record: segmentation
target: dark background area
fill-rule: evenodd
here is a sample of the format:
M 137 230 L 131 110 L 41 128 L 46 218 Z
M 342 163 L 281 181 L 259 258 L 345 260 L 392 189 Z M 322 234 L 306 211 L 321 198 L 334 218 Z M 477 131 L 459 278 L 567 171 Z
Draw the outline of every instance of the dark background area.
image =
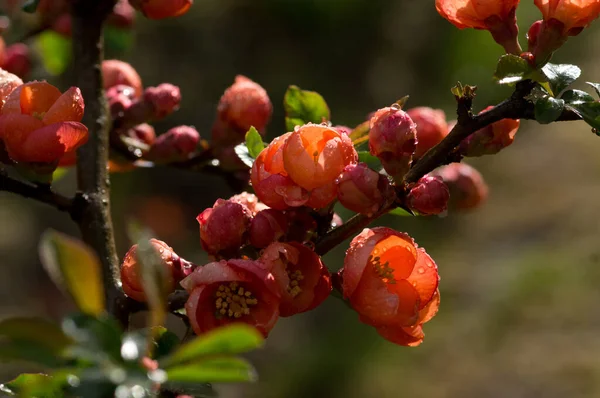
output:
M 476 211 L 439 218 L 384 218 L 378 222 L 408 233 L 435 258 L 441 274 L 441 312 L 425 327 L 426 341 L 418 348 L 398 347 L 379 338 L 374 329 L 359 323 L 356 315 L 335 297 L 310 313 L 279 321 L 264 349 L 251 355 L 261 377 L 257 384 L 218 387 L 224 397 L 289 398 L 320 397 L 429 397 L 596 397 L 600 395 L 600 311 L 600 263 L 600 201 L 600 141 L 583 122 L 542 126 L 525 120 L 512 146 L 497 155 L 468 162 L 479 168 L 491 187 L 489 201 Z M 180 111 L 157 125 L 157 133 L 179 124 L 193 125 L 208 139 L 220 94 L 242 73 L 265 87 L 275 107 L 268 139 L 284 133 L 282 98 L 288 84 L 320 92 L 331 106 L 333 123 L 356 126 L 371 112 L 410 94 L 409 106 L 429 106 L 443 109 L 452 120 L 455 102 L 449 90 L 457 81 L 478 86 L 477 111 L 502 100 L 511 90 L 494 85 L 492 75 L 501 50 L 486 31 L 457 30 L 437 14 L 433 0 L 196 0 L 191 12 L 180 18 L 156 22 L 137 17 L 133 47 L 121 57 L 136 67 L 147 86 L 168 82 L 181 86 L 183 101 Z M 218 198 L 234 194 L 219 177 L 159 167 L 112 175 L 112 203 L 120 256 L 131 246 L 124 231 L 128 219 L 136 218 L 150 227 L 182 256 L 194 262 L 204 262 L 195 217 Z M 0 192 L 0 309 L 3 316 L 25 313 L 57 318 L 72 309 L 41 271 L 37 253 L 38 237 L 48 227 L 78 235 L 67 216 L 42 205 Z M 592 28 L 573 38 L 556 55 L 555 62 L 578 63 L 584 71 L 582 81 L 600 81 L 597 53 L 600 31 Z M 522 32 L 540 15 L 531 2 L 522 2 L 518 15 Z M 330 269 L 340 268 L 346 246 L 341 246 L 324 259 Z M 63 193 L 75 190 L 72 171 L 56 184 Z M 13 365 L 1 368 L 2 381 L 27 367 Z M 48 78 L 66 89 L 69 76 L 55 79 L 39 73 L 33 78 Z M 345 220 L 350 212 L 339 210 Z

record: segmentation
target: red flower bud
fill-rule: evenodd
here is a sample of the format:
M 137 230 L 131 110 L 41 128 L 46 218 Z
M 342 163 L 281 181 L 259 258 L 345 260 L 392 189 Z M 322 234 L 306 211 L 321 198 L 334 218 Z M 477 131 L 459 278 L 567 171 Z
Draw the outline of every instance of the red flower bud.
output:
M 347 165 L 336 181 L 338 188 L 338 199 L 343 206 L 358 213 L 367 214 L 373 214 L 379 210 L 388 195 L 393 194 L 393 190 L 387 177 L 372 170 L 364 163 L 360 163 L 355 165 Z
M 129 0 L 132 6 L 143 13 L 148 18 L 157 20 L 172 17 L 176 17 L 184 14 L 189 10 L 193 3 L 193 0 Z
M 154 127 L 146 123 L 135 126 L 128 130 L 125 134 L 129 137 L 139 141 L 144 144 L 150 147 L 154 145 L 156 140 L 156 136 Z
M 420 179 L 410 191 L 406 199 L 406 203 L 411 210 L 423 215 L 434 215 L 442 213 L 446 210 L 450 196 L 449 189 L 440 177 L 434 177 L 426 175 Z
M 68 37 L 72 37 L 72 24 L 71 17 L 69 13 L 65 13 L 59 16 L 58 16 L 52 25 L 52 30 L 64 36 Z
M 232 133 L 237 132 L 236 137 L 231 137 L 232 141 L 227 143 L 236 143 L 241 142 L 249 129 L 253 126 L 260 132 L 264 131 L 271 117 L 273 108 L 267 93 L 262 86 L 249 79 L 240 75 L 236 77 L 234 84 L 227 89 L 222 96 L 219 102 L 217 111 L 219 120 L 223 122 L 234 130 Z M 213 137 L 214 140 L 221 137 Z
M 231 251 L 239 249 L 242 245 L 246 243 L 247 233 L 251 220 L 251 213 L 245 206 L 228 200 L 218 199 L 215 203 L 212 208 L 208 208 L 198 215 L 197 220 L 200 225 L 200 236 L 202 245 L 205 251 L 211 254 L 215 254 L 224 251 Z
M 358 312 L 362 322 L 374 326 L 383 337 L 397 344 L 411 346 L 419 345 L 423 340 L 422 325 L 431 319 L 439 307 L 439 294 L 437 290 L 439 279 L 436 263 L 427 255 L 424 249 L 418 247 L 408 235 L 383 227 L 366 229 L 352 241 L 345 257 L 342 280 L 344 298 L 349 300 L 350 305 Z
M 187 160 L 197 149 L 200 139 L 200 135 L 192 126 L 178 126 L 171 129 L 157 138 L 148 155 L 148 159 L 161 163 L 169 163 Z
M 79 89 L 74 87 L 61 94 L 57 88 L 45 82 L 31 82 L 15 88 L 7 98 L 2 108 L 0 119 L 0 137 L 4 142 L 8 154 L 15 162 L 40 163 L 54 166 L 49 168 L 54 169 L 63 158 L 75 160 L 74 154 L 76 149 L 85 143 L 88 138 L 88 129 L 82 124 L 78 122 L 83 118 L 84 103 Z
M 475 168 L 463 163 L 452 163 L 452 164 L 438 168 L 431 173 L 431 175 L 441 177 L 444 182 L 448 187 L 450 192 L 450 200 L 449 207 L 461 210 L 473 209 L 481 205 L 487 199 L 488 193 L 488 188 L 481 174 Z
M 107 24 L 120 28 L 131 28 L 134 22 L 135 18 L 135 9 L 131 6 L 127 0 L 118 0 L 114 7 L 112 12 L 109 16 L 107 20 Z
M 16 43 L 6 48 L 4 54 L 4 60 L 1 67 L 8 72 L 16 75 L 22 78 L 26 77 L 31 72 L 31 55 L 28 46 L 22 43 Z
M 265 265 L 259 261 L 237 260 L 223 261 L 213 262 L 197 268 L 193 273 L 180 283 L 190 294 L 185 309 L 191 325 L 196 334 L 200 334 L 224 325 L 232 323 L 245 323 L 255 327 L 266 337 L 279 318 L 280 288 L 273 275 L 265 269 Z
M 285 317 L 308 311 L 317 307 L 328 297 L 332 289 L 330 274 L 318 255 L 311 249 L 297 242 L 273 243 L 265 249 L 260 259 L 275 277 L 281 288 L 280 316 Z
M 1 109 L 9 95 L 14 89 L 23 84 L 23 81 L 17 76 L 4 70 L 0 69 L 0 109 Z
M 520 125 L 520 121 L 511 119 L 503 119 L 485 127 L 472 134 L 461 142 L 460 147 L 460 151 L 463 156 L 473 157 L 494 154 L 511 145 Z M 493 108 L 493 105 L 481 111 L 480 114 L 485 112 Z
M 124 113 L 135 101 L 135 90 L 133 87 L 124 85 L 118 85 L 111 87 L 107 90 L 106 95 L 108 102 L 111 114 L 113 118 L 122 117 Z
M 168 83 L 163 83 L 156 87 L 150 87 L 145 90 L 143 96 L 144 102 L 153 105 L 154 110 L 152 119 L 161 119 L 169 115 L 179 108 L 179 105 L 181 101 L 181 95 L 179 87 L 173 85 Z
M 442 110 L 438 110 L 426 107 L 417 107 L 407 111 L 407 113 L 416 125 L 417 127 L 417 144 L 414 156 L 416 158 L 420 158 L 423 154 L 443 140 L 449 132 L 445 114 Z
M 412 157 L 415 152 L 417 143 L 416 129 L 416 125 L 407 113 L 395 107 L 387 107 L 379 110 L 374 114 L 370 120 L 369 145 L 371 154 L 378 157 L 387 173 L 397 181 L 401 180 L 409 169 L 412 162 Z
M 138 98 L 142 96 L 143 88 L 141 78 L 135 69 L 128 63 L 118 60 L 105 60 L 102 64 L 102 71 L 104 82 L 104 88 L 108 89 L 114 86 L 123 85 L 133 87 L 135 93 L 135 97 Z
M 343 225 L 343 221 L 341 217 L 336 213 L 334 213 L 332 219 L 331 224 L 331 228 L 335 228 L 340 226 Z
M 263 210 L 268 209 L 268 206 L 261 202 L 259 200 L 257 196 L 253 194 L 247 192 L 243 192 L 233 196 L 228 200 L 240 204 L 248 208 L 253 217 L 259 212 Z
M 287 231 L 288 225 L 288 220 L 286 216 L 282 211 L 274 209 L 266 209 L 257 213 L 251 221 L 249 233 L 249 240 L 252 246 L 259 248 L 264 248 L 273 242 L 277 241 L 284 237 Z
M 125 256 L 122 264 L 120 273 L 121 277 L 122 287 L 126 295 L 139 302 L 146 302 L 146 297 L 143 288 L 142 279 L 140 274 L 139 263 L 137 256 L 138 245 L 133 245 Z M 164 293 L 170 293 L 175 290 L 175 285 L 179 258 L 174 252 L 166 243 L 156 239 L 151 239 L 150 242 L 152 246 L 156 251 L 160 257 L 165 268 L 167 277 L 164 281 Z
M 543 22 L 542 20 L 538 20 L 532 24 L 527 34 L 528 46 L 529 53 L 530 52 L 534 52 L 537 45 L 538 40 L 539 36 L 542 26 Z
M 439 14 L 460 29 L 471 28 L 489 30 L 496 42 L 503 46 L 508 53 L 520 54 L 521 50 L 517 40 L 518 32 L 518 27 L 516 21 L 516 8 L 520 0 L 436 0 L 436 8 Z

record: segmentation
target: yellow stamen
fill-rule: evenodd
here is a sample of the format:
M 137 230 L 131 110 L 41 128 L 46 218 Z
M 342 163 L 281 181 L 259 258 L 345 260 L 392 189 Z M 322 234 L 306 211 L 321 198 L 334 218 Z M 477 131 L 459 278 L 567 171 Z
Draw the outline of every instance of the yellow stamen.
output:
M 225 316 L 237 319 L 250 314 L 250 307 L 258 304 L 258 300 L 254 297 L 252 292 L 245 289 L 236 282 L 232 282 L 227 285 L 220 285 L 215 294 L 215 305 L 216 311 L 215 316 L 220 317 Z

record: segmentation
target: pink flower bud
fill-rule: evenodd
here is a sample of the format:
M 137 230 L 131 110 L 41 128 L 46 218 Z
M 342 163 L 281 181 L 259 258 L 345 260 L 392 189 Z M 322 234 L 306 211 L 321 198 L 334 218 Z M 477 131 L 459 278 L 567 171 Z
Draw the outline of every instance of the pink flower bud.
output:
M 140 77 L 136 70 L 128 63 L 118 60 L 105 60 L 102 64 L 102 71 L 104 82 L 104 88 L 106 89 L 118 85 L 126 85 L 134 88 L 135 96 L 137 98 L 141 97 L 143 90 L 142 82 Z
M 450 195 L 448 188 L 441 178 L 426 175 L 420 179 L 411 189 L 406 199 L 406 203 L 411 210 L 423 215 L 435 215 L 444 212 L 447 208 Z
M 200 235 L 203 248 L 210 254 L 215 254 L 224 251 L 230 251 L 239 249 L 242 245 L 246 243 L 247 232 L 251 221 L 251 212 L 244 206 L 229 200 L 218 199 L 212 207 L 205 210 L 197 217 L 200 227 Z
M 0 109 L 1 109 L 9 95 L 14 89 L 23 84 L 23 82 L 17 75 L 13 74 L 2 69 L 0 69 Z
M 64 36 L 68 37 L 72 37 L 72 24 L 71 17 L 69 13 L 65 13 L 57 17 L 52 26 L 52 30 Z
M 407 113 L 416 125 L 417 127 L 417 144 L 414 156 L 416 158 L 420 158 L 423 154 L 443 140 L 448 133 L 448 127 L 445 114 L 442 110 L 433 109 L 428 107 L 417 107 L 407 111 Z
M 173 85 L 168 83 L 164 83 L 156 87 L 149 87 L 144 92 L 143 98 L 146 103 L 152 104 L 154 110 L 153 119 L 161 119 L 169 115 L 179 108 L 179 105 L 181 101 L 181 95 L 179 87 Z
M 433 171 L 430 175 L 441 177 L 444 182 L 448 187 L 450 192 L 450 200 L 449 207 L 460 210 L 464 210 L 476 208 L 484 202 L 488 195 L 488 188 L 482 176 L 475 168 L 463 163 L 451 163 L 453 164 L 441 167 Z
M 150 125 L 145 123 L 135 126 L 127 131 L 126 135 L 131 138 L 135 139 L 146 145 L 151 146 L 155 143 L 156 139 L 155 129 Z
M 409 169 L 416 149 L 417 141 L 416 131 L 417 127 L 408 114 L 400 109 L 393 107 L 379 109 L 370 120 L 369 145 L 371 154 L 378 157 L 387 173 L 397 181 L 401 180 Z
M 31 55 L 28 46 L 22 43 L 17 43 L 9 46 L 5 49 L 4 58 L 2 69 L 14 74 L 22 78 L 26 77 L 30 73 L 31 67 Z
M 520 125 L 520 120 L 503 119 L 485 127 L 472 134 L 461 142 L 460 147 L 460 151 L 463 156 L 472 157 L 494 154 L 511 145 Z M 490 106 L 482 111 L 481 113 L 485 112 L 494 107 Z
M 195 152 L 200 140 L 200 135 L 192 126 L 179 126 L 171 129 L 157 138 L 148 155 L 148 159 L 162 163 L 168 163 L 187 160 L 189 156 Z
M 242 192 L 242 193 L 232 196 L 229 200 L 236 203 L 246 206 L 254 217 L 260 211 L 270 208 L 264 204 L 265 203 L 260 202 L 257 196 L 253 194 L 246 192 Z
M 131 6 L 127 0 L 119 0 L 114 7 L 112 12 L 109 16 L 107 20 L 107 24 L 120 28 L 131 28 L 134 22 L 135 18 L 135 9 Z
M 364 214 L 372 214 L 378 211 L 382 205 L 387 195 L 393 194 L 391 185 L 387 177 L 372 170 L 364 162 L 359 164 L 346 166 L 346 167 L 336 181 L 338 188 L 338 199 L 343 206 L 353 211 Z
M 334 213 L 332 219 L 331 224 L 331 228 L 335 228 L 340 226 L 343 225 L 343 221 L 341 217 L 336 213 Z
M 108 102 L 111 114 L 114 118 L 122 116 L 125 111 L 134 103 L 135 99 L 135 91 L 133 87 L 124 85 L 117 85 L 112 87 L 107 90 L 106 95 Z
M 249 237 L 250 243 L 257 248 L 264 248 L 273 242 L 277 241 L 284 237 L 287 231 L 288 225 L 288 220 L 286 216 L 282 211 L 274 209 L 268 209 L 258 212 L 251 221 Z
M 349 127 L 341 125 L 336 125 L 338 126 L 333 126 L 332 128 L 342 134 L 348 135 L 349 136 L 352 131 L 353 130 Z
M 239 138 L 243 139 L 245 134 L 250 127 L 254 126 L 259 132 L 263 132 L 271 117 L 272 111 L 272 104 L 264 88 L 258 84 L 244 76 L 240 75 L 236 77 L 234 84 L 226 90 L 220 100 L 217 111 L 219 119 L 236 130 L 239 134 Z

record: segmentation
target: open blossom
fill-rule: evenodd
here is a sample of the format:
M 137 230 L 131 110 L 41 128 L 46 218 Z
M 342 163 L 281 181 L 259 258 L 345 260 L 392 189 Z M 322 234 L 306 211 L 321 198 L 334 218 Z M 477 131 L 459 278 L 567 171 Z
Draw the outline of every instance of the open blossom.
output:
M 5 102 L 0 113 L 0 138 L 4 143 L 10 158 L 17 162 L 52 164 L 64 163 L 75 163 L 75 150 L 88 140 L 88 130 L 83 124 L 79 123 L 83 116 L 84 104 L 80 90 L 74 86 L 63 94 L 55 87 L 43 81 L 41 82 L 32 82 L 19 86 L 10 93 Z
M 197 335 L 227 324 L 242 322 L 255 327 L 266 337 L 277 321 L 279 316 L 280 296 L 280 287 L 273 274 L 268 271 L 263 263 L 257 261 L 243 260 L 223 260 L 219 262 L 213 262 L 198 268 L 180 283 L 190 294 L 185 306 L 186 312 L 192 327 Z
M 184 14 L 189 10 L 193 3 L 193 0 L 129 0 L 130 4 L 135 8 L 143 13 L 148 18 L 157 20 L 172 17 L 176 17 Z
M 415 154 L 414 153 L 415 158 L 420 158 L 423 154 L 443 140 L 448 133 L 449 132 L 445 114 L 442 110 L 429 108 L 430 107 L 419 107 L 408 110 L 407 112 L 417 127 L 417 144 Z
M 461 154 L 465 156 L 472 157 L 498 153 L 501 150 L 511 145 L 518 130 L 520 125 L 520 121 L 511 119 L 503 119 L 483 128 L 472 134 L 461 142 L 460 147 Z M 485 112 L 493 108 L 493 105 L 483 110 L 481 113 Z
M 424 339 L 422 325 L 431 319 L 436 312 L 439 305 L 439 295 L 437 291 L 439 278 L 436 264 L 423 249 L 418 247 L 408 235 L 383 227 L 366 229 L 352 241 L 345 257 L 342 280 L 343 296 L 358 313 L 361 321 L 375 327 L 383 337 L 397 344 L 411 346 L 419 345 Z
M 265 249 L 260 259 L 275 277 L 281 288 L 280 315 L 284 317 L 308 311 L 315 308 L 327 298 L 332 290 L 330 274 L 318 255 L 308 247 L 296 242 L 278 243 L 272 244 Z
M 244 205 L 228 200 L 218 199 L 215 203 L 212 208 L 208 208 L 198 215 L 197 220 L 200 225 L 200 234 L 202 246 L 207 252 L 212 254 L 228 250 L 236 250 L 245 243 L 249 226 L 251 221 L 251 213 Z
M 450 194 L 450 198 L 449 207 L 460 210 L 464 210 L 473 209 L 479 206 L 487 199 L 488 193 L 488 187 L 482 176 L 476 169 L 469 165 L 464 163 L 452 163 L 452 164 L 441 167 L 433 171 L 430 175 L 440 177 L 448 187 Z
M 326 126 L 309 123 L 296 129 L 296 131 L 282 135 L 274 140 L 260 153 L 253 166 L 251 173 L 251 180 L 256 193 L 260 200 L 270 207 L 284 211 L 288 207 L 306 206 L 314 208 L 321 208 L 332 202 L 336 196 L 336 187 L 335 180 L 346 166 L 357 162 L 357 155 L 350 138 Z
M 125 256 L 120 271 L 122 287 L 126 295 L 137 301 L 142 302 L 146 302 L 146 296 L 143 287 L 139 262 L 137 255 L 138 249 L 138 245 L 133 245 Z M 180 272 L 180 268 L 181 264 L 180 259 L 166 243 L 156 239 L 151 239 L 150 243 L 160 257 L 165 268 L 166 279 L 163 280 L 164 284 L 164 293 L 170 293 L 174 290 L 176 280 L 180 280 L 183 276 Z
M 436 8 L 439 14 L 460 29 L 471 28 L 489 30 L 495 41 L 502 45 L 508 53 L 520 54 L 520 47 L 517 40 L 518 28 L 516 21 L 516 9 L 520 0 L 436 0 Z

